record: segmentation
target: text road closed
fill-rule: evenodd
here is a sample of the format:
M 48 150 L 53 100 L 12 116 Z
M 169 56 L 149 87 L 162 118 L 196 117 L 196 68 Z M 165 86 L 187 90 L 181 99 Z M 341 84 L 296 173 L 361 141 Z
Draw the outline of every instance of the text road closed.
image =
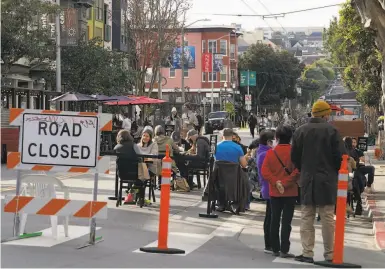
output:
M 59 115 L 25 114 L 23 119 L 22 138 L 22 148 L 21 163 L 30 164 L 90 167 L 95 167 L 97 159 L 97 137 L 99 134 L 97 117 Z

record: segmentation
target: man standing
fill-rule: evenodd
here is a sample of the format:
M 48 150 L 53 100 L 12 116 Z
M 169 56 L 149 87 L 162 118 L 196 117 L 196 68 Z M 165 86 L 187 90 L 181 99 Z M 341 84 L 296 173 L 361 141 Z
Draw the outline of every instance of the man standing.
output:
M 247 120 L 248 122 L 249 127 L 251 135 L 252 135 L 252 138 L 254 138 L 255 127 L 257 123 L 257 122 L 256 118 L 252 112 L 250 112 L 250 114 Z
M 127 113 L 124 113 L 124 117 L 122 123 L 122 129 L 124 129 L 128 131 L 130 134 L 131 132 L 131 120 L 129 118 Z
M 191 130 L 196 128 L 194 127 L 198 125 L 198 121 L 195 115 L 191 110 L 190 105 L 189 103 L 185 103 L 183 107 L 182 122 L 182 137 L 184 137 L 190 129 Z
M 345 152 L 344 144 L 339 133 L 336 128 L 327 122 L 331 113 L 331 109 L 329 104 L 322 100 L 315 102 L 312 108 L 312 117 L 308 122 L 297 129 L 294 134 L 291 153 L 291 159 L 295 166 L 300 172 L 301 201 L 302 205 L 302 214 L 300 232 L 303 250 L 302 254 L 294 258 L 299 262 L 313 263 L 315 236 L 314 222 L 316 213 L 316 209 L 318 206 L 321 219 L 324 248 L 324 259 L 330 262 L 333 258 L 334 230 L 335 231 L 334 214 L 337 192 L 338 172 L 340 168 L 342 157 Z

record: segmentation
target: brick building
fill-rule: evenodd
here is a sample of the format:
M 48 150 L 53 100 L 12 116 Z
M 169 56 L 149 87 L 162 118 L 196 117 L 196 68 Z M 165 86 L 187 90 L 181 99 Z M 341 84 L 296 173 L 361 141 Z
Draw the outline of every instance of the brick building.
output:
M 190 27 L 185 30 L 184 40 L 186 46 L 191 46 L 195 47 L 195 69 L 184 69 L 184 83 L 186 91 L 186 101 L 197 104 L 201 104 L 204 97 L 208 99 L 209 104 L 211 99 L 212 85 L 211 72 L 207 73 L 203 72 L 202 65 L 202 53 L 219 53 L 223 55 L 223 72 L 214 72 L 214 103 L 217 108 L 219 105 L 219 93 L 227 91 L 229 100 L 234 100 L 234 94 L 238 86 L 238 59 L 237 55 L 238 45 L 238 38 L 239 34 L 233 26 L 205 26 L 203 27 Z M 181 69 L 166 68 L 162 68 L 161 73 L 164 78 L 164 84 L 162 87 L 162 98 L 168 101 L 170 105 L 178 105 L 182 103 L 181 93 L 182 75 Z M 153 92 L 157 93 L 158 89 L 154 88 Z M 182 39 L 179 37 L 179 45 Z

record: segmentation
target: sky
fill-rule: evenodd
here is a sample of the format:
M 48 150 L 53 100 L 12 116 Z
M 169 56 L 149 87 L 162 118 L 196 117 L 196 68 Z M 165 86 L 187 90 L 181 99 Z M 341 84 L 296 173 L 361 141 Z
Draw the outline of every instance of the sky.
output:
M 259 27 L 300 27 L 327 27 L 333 16 L 338 16 L 339 6 L 292 14 L 285 15 L 285 17 L 276 19 L 270 18 L 263 19 L 259 17 L 240 17 L 214 16 L 211 14 L 259 14 L 263 15 L 304 9 L 342 3 L 346 0 L 191 0 L 192 7 L 187 14 L 186 19 L 188 24 L 197 20 L 207 18 L 211 20 L 207 22 L 197 22 L 193 26 L 212 25 L 229 25 L 232 23 L 242 24 L 242 28 L 249 30 Z

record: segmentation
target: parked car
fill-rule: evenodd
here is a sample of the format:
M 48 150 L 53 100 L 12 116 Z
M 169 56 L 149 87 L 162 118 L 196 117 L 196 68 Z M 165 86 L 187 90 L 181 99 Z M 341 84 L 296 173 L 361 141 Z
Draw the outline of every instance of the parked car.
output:
M 229 120 L 229 116 L 228 112 L 224 111 L 218 111 L 214 112 L 210 112 L 208 115 L 207 121 L 205 123 L 205 133 L 208 134 L 212 134 L 214 130 L 222 130 L 225 128 L 232 128 L 232 123 L 230 119 Z

